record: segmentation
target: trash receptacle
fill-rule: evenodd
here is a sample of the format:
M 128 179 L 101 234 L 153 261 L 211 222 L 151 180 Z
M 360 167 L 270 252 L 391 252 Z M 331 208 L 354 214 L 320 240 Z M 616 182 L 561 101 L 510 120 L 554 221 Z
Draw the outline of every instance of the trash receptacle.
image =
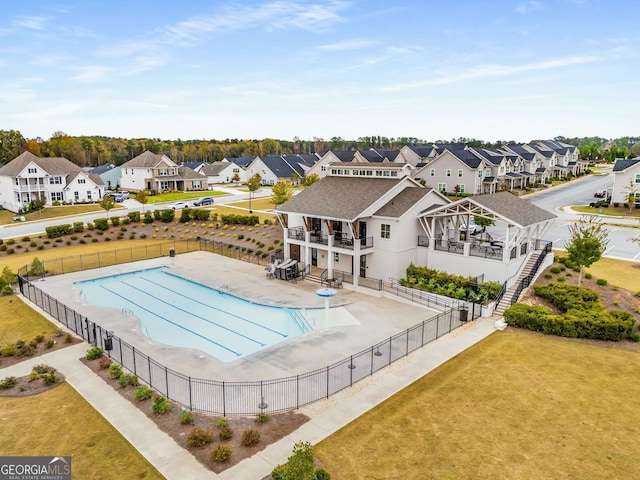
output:
M 113 341 L 112 336 L 113 338 L 113 332 L 111 331 L 107 331 L 105 340 L 104 341 L 104 349 L 105 351 L 109 351 L 113 350 Z
M 465 307 L 463 307 L 459 309 L 459 318 L 460 322 L 467 322 L 468 320 L 468 309 Z
M 170 248 L 169 251 L 169 256 L 172 258 L 176 257 L 175 256 L 175 250 L 174 248 Z

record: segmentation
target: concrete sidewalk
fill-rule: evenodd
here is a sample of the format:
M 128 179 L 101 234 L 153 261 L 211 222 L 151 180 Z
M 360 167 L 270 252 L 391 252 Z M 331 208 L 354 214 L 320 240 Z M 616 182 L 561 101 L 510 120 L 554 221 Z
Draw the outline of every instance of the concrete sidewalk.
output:
M 0 378 L 28 375 L 35 364 L 46 363 L 64 374 L 66 380 L 150 462 L 169 480 L 194 479 L 259 480 L 270 474 L 276 465 L 284 463 L 291 454 L 295 443 L 302 440 L 316 444 L 342 427 L 447 361 L 494 332 L 494 318 L 480 318 L 427 345 L 351 387 L 325 400 L 301 409 L 312 419 L 296 431 L 250 458 L 219 474 L 215 474 L 203 466 L 187 451 L 175 443 L 173 439 L 157 428 L 153 421 L 115 391 L 80 361 L 90 345 L 83 343 L 43 355 L 0 370 Z

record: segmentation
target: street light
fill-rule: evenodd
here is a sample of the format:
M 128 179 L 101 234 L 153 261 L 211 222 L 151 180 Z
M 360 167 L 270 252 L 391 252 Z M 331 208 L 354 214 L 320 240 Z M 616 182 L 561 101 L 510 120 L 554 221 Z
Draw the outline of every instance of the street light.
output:
M 252 211 L 252 207 L 251 203 L 252 197 L 252 191 L 250 188 L 249 195 L 249 212 L 251 215 Z

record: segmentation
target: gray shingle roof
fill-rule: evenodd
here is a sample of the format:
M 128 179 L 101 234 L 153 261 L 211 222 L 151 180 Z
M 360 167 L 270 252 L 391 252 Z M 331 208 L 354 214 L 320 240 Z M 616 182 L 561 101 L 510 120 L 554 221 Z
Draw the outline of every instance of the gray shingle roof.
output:
M 160 162 L 164 155 L 160 154 L 155 154 L 149 151 L 146 151 L 141 154 L 135 157 L 121 166 L 124 168 L 153 168 L 157 166 Z M 173 163 L 168 157 L 165 158 L 169 159 Z
M 640 157 L 637 157 L 633 159 L 618 159 L 615 163 L 613 169 L 614 172 L 623 171 L 639 163 L 640 163 Z M 2 171 L 1 169 L 0 172 Z
M 421 199 L 434 189 L 428 188 L 417 188 L 406 188 L 402 191 L 386 204 L 377 211 L 376 211 L 374 215 L 394 218 L 399 218 Z
M 352 221 L 387 192 L 403 180 L 392 179 L 337 177 L 328 176 L 313 184 L 283 204 L 277 207 L 277 212 L 290 213 L 295 213 L 327 218 L 340 219 Z
M 506 191 L 492 194 L 482 195 L 477 195 L 471 198 L 472 201 L 487 208 L 492 211 L 509 219 L 521 226 L 525 226 L 556 218 L 556 215 L 532 204 L 528 201 L 520 198 Z
M 233 163 L 244 168 L 245 168 L 257 157 L 253 156 L 242 156 L 240 157 L 226 157 L 225 159 L 229 162 Z
M 212 164 L 206 164 L 201 168 L 200 172 L 205 175 L 212 176 L 217 175 L 225 169 L 230 167 L 232 163 L 226 162 L 216 162 Z
M 50 175 L 59 175 L 63 176 L 72 172 L 81 171 L 80 167 L 72 162 L 64 158 L 54 157 L 38 157 L 30 152 L 25 152 L 20 155 L 5 165 L 0 170 L 0 175 L 5 176 L 14 177 L 18 175 L 29 163 L 33 162 L 45 171 Z

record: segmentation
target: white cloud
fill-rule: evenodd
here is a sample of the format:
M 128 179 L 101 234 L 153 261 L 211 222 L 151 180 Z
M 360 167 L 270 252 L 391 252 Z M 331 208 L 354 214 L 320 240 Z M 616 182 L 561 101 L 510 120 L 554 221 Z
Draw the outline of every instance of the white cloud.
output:
M 515 11 L 520 14 L 526 14 L 542 10 L 542 6 L 541 3 L 535 0 L 531 0 L 520 4 L 516 7 Z
M 12 22 L 12 26 L 19 28 L 26 28 L 36 30 L 44 30 L 46 25 L 51 19 L 51 17 L 37 16 L 20 16 L 15 18 Z
M 435 76 L 429 79 L 422 81 L 391 85 L 380 89 L 383 91 L 401 91 L 406 89 L 421 88 L 426 86 L 443 85 L 455 83 L 468 80 L 512 75 L 525 72 L 540 71 L 567 67 L 582 64 L 599 62 L 601 60 L 599 57 L 586 55 L 588 56 L 575 56 L 549 60 L 540 62 L 518 65 L 483 65 L 473 68 L 463 69 L 459 72 Z
M 338 51 L 362 49 L 371 46 L 379 44 L 380 42 L 372 40 L 360 39 L 355 39 L 351 40 L 347 40 L 331 44 L 321 45 L 316 47 L 317 49 L 322 50 Z

